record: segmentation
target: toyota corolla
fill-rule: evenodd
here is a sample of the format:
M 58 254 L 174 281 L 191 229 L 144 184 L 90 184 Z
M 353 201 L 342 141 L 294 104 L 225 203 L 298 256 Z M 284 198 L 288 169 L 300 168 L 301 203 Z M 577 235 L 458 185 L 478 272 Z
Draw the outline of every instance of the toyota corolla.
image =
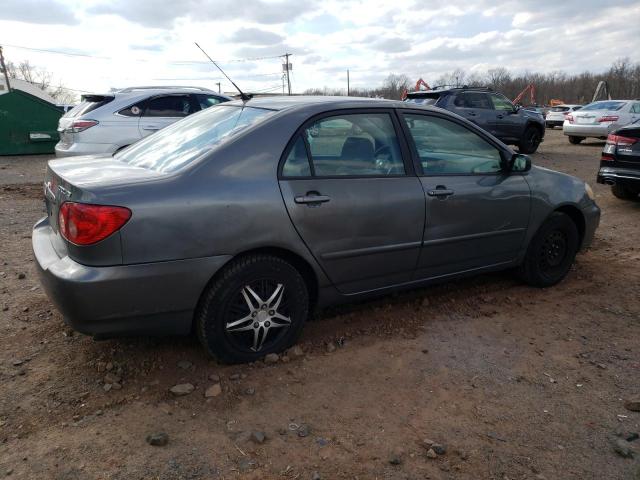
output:
M 455 114 L 436 108 L 384 100 L 337 97 L 280 97 L 228 102 L 189 116 L 111 157 L 50 160 L 44 184 L 47 215 L 34 226 L 32 242 L 43 287 L 71 327 L 99 338 L 128 334 L 187 334 L 195 330 L 206 351 L 225 362 L 246 362 L 290 347 L 296 340 L 311 309 L 488 271 L 515 269 L 527 284 L 546 288 L 564 279 L 578 251 L 591 243 L 601 215 L 589 185 L 574 177 L 534 166 L 526 155 L 516 154 L 493 136 Z

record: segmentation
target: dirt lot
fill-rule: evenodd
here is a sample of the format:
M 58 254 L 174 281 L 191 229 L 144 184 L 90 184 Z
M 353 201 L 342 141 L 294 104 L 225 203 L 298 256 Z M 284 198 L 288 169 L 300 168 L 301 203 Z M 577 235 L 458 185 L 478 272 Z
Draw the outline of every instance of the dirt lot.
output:
M 69 331 L 38 285 L 30 247 L 30 227 L 42 215 L 41 182 L 45 158 L 0 158 L 0 262 L 0 329 L 0 477 L 28 479 L 318 479 L 640 479 L 640 439 L 632 442 L 636 458 L 623 458 L 612 449 L 617 436 L 640 432 L 640 414 L 626 410 L 623 401 L 640 393 L 640 202 L 621 202 L 594 181 L 602 142 L 573 146 L 557 131 L 552 131 L 534 158 L 534 163 L 573 174 L 592 182 L 604 215 L 592 249 L 580 254 L 570 276 L 557 287 L 539 291 L 522 285 L 508 273 L 488 275 L 324 312 L 308 324 L 300 344 L 305 353 L 270 365 L 220 366 L 205 356 L 194 338 L 140 338 L 97 342 Z M 433 459 L 426 456 L 425 438 L 447 446 L 446 453 Z M 150 446 L 144 438 L 159 431 L 169 434 L 167 446 Z M 193 383 L 195 391 L 177 398 L 168 389 L 180 383 Z M 207 399 L 203 394 L 219 375 L 222 393 Z

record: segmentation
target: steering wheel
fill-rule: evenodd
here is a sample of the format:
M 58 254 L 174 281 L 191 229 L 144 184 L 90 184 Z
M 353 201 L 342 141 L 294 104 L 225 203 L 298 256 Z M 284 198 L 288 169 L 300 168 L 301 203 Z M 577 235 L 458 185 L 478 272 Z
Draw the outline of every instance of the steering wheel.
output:
M 394 167 L 394 163 L 389 160 L 392 156 L 392 152 L 389 145 L 384 145 L 375 150 L 374 155 L 376 168 L 385 172 L 387 175 L 391 173 Z M 387 158 L 382 157 L 386 154 Z
M 473 173 L 493 173 L 500 170 L 499 165 L 498 163 L 498 169 L 493 168 L 491 168 L 496 166 L 496 161 L 494 160 L 490 160 L 481 163 L 475 166 L 471 171 Z M 490 167 L 490 169 L 486 171 L 485 167 Z

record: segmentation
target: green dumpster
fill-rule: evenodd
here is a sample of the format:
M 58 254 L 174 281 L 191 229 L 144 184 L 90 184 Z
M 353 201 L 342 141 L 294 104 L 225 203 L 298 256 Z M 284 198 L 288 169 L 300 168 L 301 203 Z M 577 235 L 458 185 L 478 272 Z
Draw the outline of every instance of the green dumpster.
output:
M 59 138 L 57 131 L 58 121 L 63 113 L 52 104 L 20 90 L 13 90 L 8 93 L 0 95 L 0 155 L 46 154 L 54 153 L 54 148 Z

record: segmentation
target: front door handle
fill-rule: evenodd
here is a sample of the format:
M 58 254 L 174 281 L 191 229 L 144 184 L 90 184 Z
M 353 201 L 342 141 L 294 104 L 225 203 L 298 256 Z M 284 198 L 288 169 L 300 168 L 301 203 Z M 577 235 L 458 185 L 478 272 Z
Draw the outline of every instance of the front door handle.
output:
M 428 191 L 427 193 L 429 196 L 446 198 L 447 197 L 454 194 L 454 191 L 446 188 L 447 187 L 441 186 L 437 186 L 436 188 Z
M 467 112 L 467 116 L 475 116 L 478 115 L 474 112 Z
M 147 131 L 156 131 L 160 129 L 160 127 L 156 125 L 144 125 L 142 128 Z
M 295 203 L 300 204 L 309 204 L 310 206 L 328 202 L 330 201 L 330 197 L 311 192 L 309 192 L 303 196 L 296 196 L 294 199 Z
M 498 114 L 497 117 L 498 119 L 502 119 L 505 117 L 501 114 Z

